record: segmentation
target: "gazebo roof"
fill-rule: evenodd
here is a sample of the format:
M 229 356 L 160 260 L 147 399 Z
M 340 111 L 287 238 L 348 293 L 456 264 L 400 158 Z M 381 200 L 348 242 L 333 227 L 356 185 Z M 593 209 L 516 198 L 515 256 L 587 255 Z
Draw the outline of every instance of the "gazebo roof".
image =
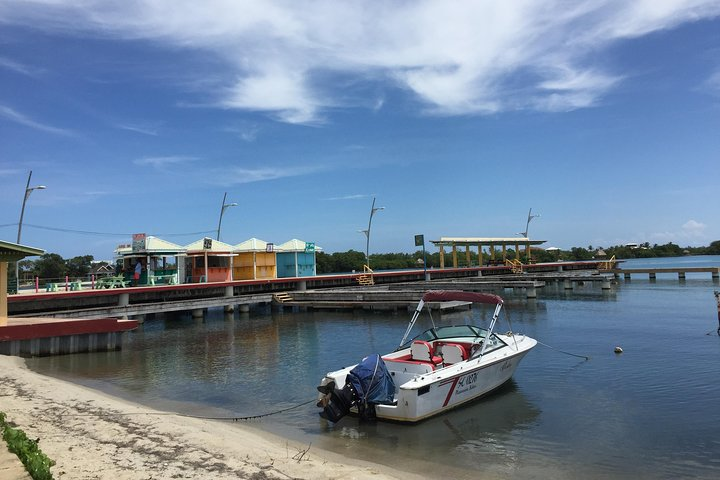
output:
M 539 245 L 545 243 L 545 240 L 531 240 L 526 237 L 442 237 L 438 240 L 431 240 L 430 242 L 437 246 L 450 246 L 454 245 L 459 246 L 494 245 L 513 245 L 518 244 Z
M 254 237 L 249 239 L 234 246 L 234 250 L 237 252 L 265 252 L 267 248 L 268 242 Z
M 42 255 L 46 252 L 41 249 L 19 244 L 0 240 L 0 261 L 7 262 L 16 262 L 28 256 L 35 256 Z
M 297 239 L 292 239 L 276 247 L 275 250 L 281 252 L 306 252 L 307 242 Z M 322 247 L 315 246 L 313 251 L 322 251 Z

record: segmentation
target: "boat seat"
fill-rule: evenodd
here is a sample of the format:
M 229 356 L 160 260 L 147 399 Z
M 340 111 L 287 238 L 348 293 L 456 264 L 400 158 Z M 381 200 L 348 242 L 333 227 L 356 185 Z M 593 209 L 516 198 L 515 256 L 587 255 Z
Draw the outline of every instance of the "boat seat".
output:
M 434 350 L 431 344 L 425 341 L 419 340 L 415 340 L 411 345 L 411 357 L 413 360 L 430 362 L 435 365 L 443 363 L 442 357 L 434 355 Z
M 461 345 L 457 344 L 445 344 L 440 347 L 440 354 L 442 357 L 445 364 L 453 364 L 461 362 L 467 359 L 467 352 L 465 348 Z

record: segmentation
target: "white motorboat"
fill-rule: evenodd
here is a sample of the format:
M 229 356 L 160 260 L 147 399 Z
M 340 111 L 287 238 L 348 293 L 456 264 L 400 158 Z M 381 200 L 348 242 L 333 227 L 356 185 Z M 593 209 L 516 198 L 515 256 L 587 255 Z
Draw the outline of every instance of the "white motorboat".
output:
M 351 411 L 363 417 L 402 422 L 417 422 L 471 401 L 499 387 L 511 378 L 521 360 L 538 342 L 532 338 L 509 331 L 503 335 L 494 331 L 503 303 L 503 298 L 492 294 L 457 291 L 428 291 L 422 297 L 413 315 L 397 350 L 382 356 L 376 354 L 368 356 L 356 365 L 327 373 L 318 387 L 320 415 L 335 423 Z M 470 302 L 495 305 L 488 329 L 470 325 L 443 326 L 433 327 L 406 341 L 424 306 L 430 302 L 448 302 L 453 301 Z

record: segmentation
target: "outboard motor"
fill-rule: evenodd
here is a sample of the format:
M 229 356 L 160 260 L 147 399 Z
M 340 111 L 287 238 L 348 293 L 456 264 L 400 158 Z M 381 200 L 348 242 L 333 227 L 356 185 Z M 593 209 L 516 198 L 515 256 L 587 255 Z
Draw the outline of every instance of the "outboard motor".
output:
M 395 390 L 395 385 L 381 357 L 377 354 L 367 356 L 349 372 L 345 384 L 342 389 L 336 388 L 335 383 L 330 381 L 327 385 L 317 387 L 320 392 L 324 394 L 317 406 L 324 409 L 319 413 L 321 417 L 331 421 L 336 422 L 346 415 L 353 406 L 357 406 L 358 413 L 363 420 L 375 420 L 375 404 L 392 404 Z
M 317 389 L 325 395 L 316 405 L 324 409 L 319 415 L 323 418 L 331 421 L 335 423 L 349 413 L 351 407 L 357 403 L 358 398 L 354 388 L 350 382 L 346 383 L 342 389 L 337 389 L 333 381 L 324 386 L 318 386 Z

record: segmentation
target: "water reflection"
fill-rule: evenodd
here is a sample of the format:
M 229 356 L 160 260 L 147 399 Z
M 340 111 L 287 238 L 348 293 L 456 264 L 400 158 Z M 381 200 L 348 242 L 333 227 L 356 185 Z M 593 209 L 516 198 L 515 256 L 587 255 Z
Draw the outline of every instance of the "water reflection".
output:
M 713 380 L 720 371 L 720 339 L 704 334 L 717 328 L 713 291 L 718 285 L 707 276 L 702 279 L 688 278 L 683 284 L 674 279 L 620 281 L 609 293 L 591 285 L 568 292 L 557 285 L 540 291 L 538 299 L 528 301 L 521 292 L 502 292 L 513 328 L 558 349 L 592 357 L 584 362 L 540 345 L 528 354 L 507 386 L 489 397 L 414 426 L 383 423 L 363 425 L 351 417 L 333 426 L 320 419 L 313 404 L 264 419 L 256 425 L 307 444 L 421 473 L 426 477 L 475 478 L 478 473 L 499 478 L 717 478 L 720 471 L 717 427 L 720 423 L 720 383 Z M 229 315 L 215 308 L 200 322 L 187 314 L 157 315 L 127 337 L 122 351 L 28 359 L 30 367 L 145 404 L 186 413 L 251 416 L 285 408 L 315 399 L 317 382 L 328 371 L 353 364 L 369 353 L 385 353 L 397 347 L 410 315 L 366 312 L 272 312 L 268 309 Z M 487 310 L 475 309 L 435 317 L 438 324 L 476 323 Z M 424 317 L 416 327 L 419 331 L 431 325 Z M 612 352 L 617 344 L 626 350 L 621 356 Z
M 514 439 L 535 422 L 541 412 L 518 388 L 512 379 L 490 395 L 442 415 L 434 417 L 415 425 L 410 425 L 381 422 L 362 422 L 356 417 L 347 417 L 337 424 L 322 421 L 326 438 L 322 443 L 330 448 L 339 442 L 328 442 L 327 438 L 343 439 L 344 447 L 376 456 L 378 451 L 389 457 L 400 455 L 418 460 L 432 458 L 439 463 L 465 469 L 476 469 L 487 463 L 504 463 L 516 457 L 518 445 Z M 443 452 L 442 456 L 436 455 L 439 450 Z

